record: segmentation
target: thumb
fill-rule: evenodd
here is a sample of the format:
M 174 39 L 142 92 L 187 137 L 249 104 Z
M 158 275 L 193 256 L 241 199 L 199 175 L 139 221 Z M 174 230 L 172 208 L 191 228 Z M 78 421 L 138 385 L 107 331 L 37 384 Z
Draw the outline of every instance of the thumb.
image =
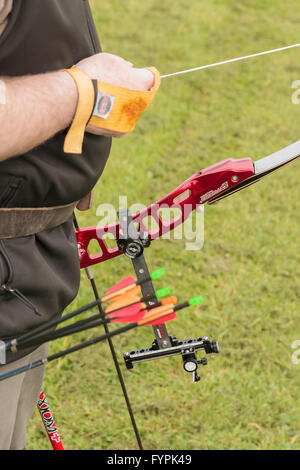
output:
M 136 74 L 136 78 L 140 83 L 140 89 L 143 91 L 149 91 L 153 87 L 155 78 L 152 72 L 149 70 L 145 68 L 137 68 L 139 69 L 134 69 Z

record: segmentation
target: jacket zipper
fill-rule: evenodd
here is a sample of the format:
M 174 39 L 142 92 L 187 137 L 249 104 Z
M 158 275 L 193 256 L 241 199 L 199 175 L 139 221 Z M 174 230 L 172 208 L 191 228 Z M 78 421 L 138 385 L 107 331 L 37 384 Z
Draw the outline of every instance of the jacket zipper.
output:
M 13 295 L 24 304 L 28 307 L 33 310 L 33 311 L 36 315 L 41 316 L 41 315 L 35 305 L 23 294 L 16 288 L 12 288 L 11 284 L 13 277 L 13 267 L 5 248 L 2 240 L 0 240 L 1 253 L 7 264 L 8 268 L 8 277 L 7 281 L 3 283 L 0 287 L 0 294 L 2 292 L 1 291 Z
M 28 307 L 32 309 L 36 315 L 41 316 L 41 315 L 37 309 L 32 302 L 17 289 L 16 288 L 12 288 L 11 286 L 6 284 L 2 284 L 0 288 L 2 290 L 13 295 L 17 298 Z
M 17 191 L 20 186 L 21 179 L 14 178 L 14 180 L 9 183 L 8 186 L 4 192 L 4 193 L 0 199 L 0 206 L 4 208 L 5 208 L 12 198 L 13 198 Z
M 3 207 L 7 206 L 6 205 L 14 195 L 17 189 L 17 185 L 15 183 L 14 185 L 10 185 L 6 190 L 1 200 L 1 206 Z

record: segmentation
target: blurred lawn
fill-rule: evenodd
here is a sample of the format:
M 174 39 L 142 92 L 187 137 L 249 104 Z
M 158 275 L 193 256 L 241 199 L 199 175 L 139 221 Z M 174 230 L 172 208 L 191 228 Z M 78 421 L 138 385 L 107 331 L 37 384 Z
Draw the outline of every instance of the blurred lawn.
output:
M 146 254 L 152 270 L 165 265 L 168 274 L 159 285 L 170 285 L 181 301 L 201 293 L 207 300 L 195 310 L 182 313 L 168 328 L 180 338 L 208 335 L 219 340 L 221 351 L 219 356 L 208 356 L 209 365 L 201 370 L 202 381 L 195 385 L 183 370 L 180 357 L 140 364 L 131 371 L 126 371 L 122 356 L 125 351 L 150 345 L 153 339 L 151 328 L 130 332 L 114 341 L 144 443 L 146 449 L 300 449 L 299 382 L 300 365 L 291 364 L 292 342 L 300 338 L 299 315 L 300 270 L 298 241 L 300 236 L 299 211 L 299 190 L 300 164 L 296 162 L 260 183 L 205 210 L 205 246 L 200 252 L 186 251 L 184 241 L 158 240 Z M 139 122 L 134 133 L 121 140 L 115 140 L 110 160 L 97 186 L 93 210 L 79 216 L 82 227 L 98 224 L 97 206 L 102 203 L 118 204 L 118 194 L 127 195 L 129 203 L 150 203 L 160 198 L 197 171 L 223 159 L 249 157 L 256 160 L 299 139 L 299 107 L 291 103 L 292 82 L 300 78 L 299 49 L 289 51 L 163 81 L 155 102 Z M 146 0 L 95 0 L 91 3 L 104 50 L 127 58 L 138 66 L 155 65 L 162 74 L 299 42 L 299 2 L 295 0 L 245 0 L 241 2 L 230 0 Z M 136 444 L 107 344 L 101 344 L 49 365 L 44 383 L 66 449 L 136 449 Z M 94 268 L 100 292 L 133 271 L 128 260 L 120 258 Z M 48 449 L 49 445 L 37 412 L 30 422 L 27 449 Z M 89 285 L 83 275 L 80 293 L 72 308 L 93 299 Z M 78 343 L 78 336 L 52 344 L 51 352 Z M 80 335 L 81 340 L 91 337 L 95 332 Z

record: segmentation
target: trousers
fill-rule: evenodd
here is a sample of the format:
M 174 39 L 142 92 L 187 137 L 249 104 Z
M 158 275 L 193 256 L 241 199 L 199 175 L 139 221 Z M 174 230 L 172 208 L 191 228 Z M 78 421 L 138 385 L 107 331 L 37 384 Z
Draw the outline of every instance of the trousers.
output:
M 24 450 L 26 443 L 26 426 L 33 413 L 38 401 L 39 395 L 42 389 L 42 384 L 45 370 L 45 366 L 41 366 L 0 382 L 0 450 Z M 47 356 L 48 348 L 48 344 L 44 344 L 26 356 L 9 364 L 0 367 L 0 374 L 2 374 Z
M 79 287 L 80 275 L 77 243 L 71 217 L 70 220 L 56 228 L 44 231 L 34 235 L 12 239 L 0 239 L 0 341 L 6 341 L 19 336 L 50 320 L 59 318 L 64 310 L 71 302 L 76 295 Z M 44 374 L 43 366 L 0 382 L 0 449 L 22 450 L 26 443 L 26 425 L 34 410 L 40 393 Z M 33 347 L 22 349 L 16 353 L 6 352 L 5 365 L 0 365 L 0 374 L 7 372 L 47 356 L 47 346 L 43 345 L 39 348 Z

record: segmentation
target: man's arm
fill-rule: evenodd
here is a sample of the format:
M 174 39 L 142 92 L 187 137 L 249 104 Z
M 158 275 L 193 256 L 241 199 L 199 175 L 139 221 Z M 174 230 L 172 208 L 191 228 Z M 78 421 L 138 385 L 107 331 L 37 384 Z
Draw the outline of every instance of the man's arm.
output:
M 0 104 L 0 161 L 26 152 L 52 137 L 70 124 L 75 113 L 77 101 L 77 87 L 72 78 L 64 71 L 52 73 L 16 78 L 3 78 L 2 95 L 2 102 L 6 104 Z
M 29 76 L 8 78 L 0 77 L 2 81 L 0 101 L 0 161 L 22 154 L 39 145 L 70 125 L 76 110 L 78 98 L 77 87 L 72 77 L 64 71 Z M 110 54 L 103 53 L 87 58 L 76 65 L 91 77 L 90 78 L 137 90 L 149 90 L 153 84 L 153 74 L 145 69 L 134 69 L 132 64 L 119 57 Z
M 8 21 L 8 16 L 12 9 L 13 1 L 14 0 L 0 0 L 0 36 L 5 29 Z

